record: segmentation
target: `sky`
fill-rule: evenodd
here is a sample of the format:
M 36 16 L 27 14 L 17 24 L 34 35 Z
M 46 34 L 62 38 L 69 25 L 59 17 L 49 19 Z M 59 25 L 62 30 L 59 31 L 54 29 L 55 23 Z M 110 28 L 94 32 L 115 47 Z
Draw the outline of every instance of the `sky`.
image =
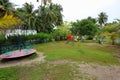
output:
M 53 4 L 54 3 L 60 4 L 63 8 L 63 10 L 62 14 L 64 15 L 63 18 L 64 21 L 70 21 L 68 22 L 73 21 L 80 20 L 86 18 L 90 16 L 94 18 L 97 18 L 99 13 L 101 12 L 105 12 L 108 16 L 108 22 L 112 22 L 116 20 L 114 19 L 120 19 L 120 9 L 119 11 L 120 5 L 119 6 L 120 0 L 52 0 Z M 16 7 L 22 7 L 22 5 L 26 2 L 34 4 L 34 8 L 37 9 L 40 4 L 40 2 L 36 2 L 36 0 L 8 0 L 11 2 L 17 5 Z M 40 1 L 42 0 L 38 0 Z

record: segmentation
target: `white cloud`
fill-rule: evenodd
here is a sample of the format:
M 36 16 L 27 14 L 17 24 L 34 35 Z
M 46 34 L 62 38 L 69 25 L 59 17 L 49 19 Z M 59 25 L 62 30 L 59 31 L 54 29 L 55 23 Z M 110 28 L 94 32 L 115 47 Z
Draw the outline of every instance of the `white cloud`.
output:
M 61 3 L 64 9 L 63 15 L 64 13 L 65 17 L 64 19 L 67 20 L 71 21 L 72 20 L 80 19 L 85 18 L 89 16 L 97 17 L 98 14 L 103 11 L 105 12 L 105 9 L 109 8 L 110 6 L 114 5 L 115 1 L 116 0 L 109 0 L 111 1 L 103 0 L 68 0 L 70 1 L 66 0 L 61 0 Z M 59 0 L 55 0 L 57 1 Z
M 117 17 L 120 18 L 120 15 L 117 14 L 118 13 L 120 14 L 120 11 L 115 9 L 118 9 L 120 6 L 118 5 L 120 2 L 120 0 L 51 0 L 54 2 L 52 3 L 57 3 L 62 5 L 64 12 L 63 10 L 64 20 L 70 21 L 74 20 L 74 21 L 78 19 L 88 18 L 86 17 L 90 16 L 93 17 L 97 17 L 100 12 L 106 12 L 108 15 L 110 20 L 114 20 L 112 19 Z M 35 5 L 35 8 L 37 8 L 40 3 L 36 2 L 36 0 L 9 0 L 21 6 L 23 3 L 28 2 L 28 3 L 33 2 L 31 3 Z

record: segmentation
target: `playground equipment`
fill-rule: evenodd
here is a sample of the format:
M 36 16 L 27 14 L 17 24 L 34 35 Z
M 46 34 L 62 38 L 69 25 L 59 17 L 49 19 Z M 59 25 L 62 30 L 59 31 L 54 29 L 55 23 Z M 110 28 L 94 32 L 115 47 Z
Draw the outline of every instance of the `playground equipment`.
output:
M 29 44 L 27 47 L 27 44 L 25 48 L 22 48 L 22 42 L 21 44 L 20 34 L 19 33 L 21 32 L 18 32 L 18 46 L 15 47 L 18 47 L 17 50 L 8 51 L 2 52 L 4 53 L 0 55 L 0 60 L 7 59 L 19 58 L 22 57 L 30 55 L 36 53 L 36 50 L 31 48 L 30 46 L 28 49 Z M 12 49 L 12 44 L 11 47 Z

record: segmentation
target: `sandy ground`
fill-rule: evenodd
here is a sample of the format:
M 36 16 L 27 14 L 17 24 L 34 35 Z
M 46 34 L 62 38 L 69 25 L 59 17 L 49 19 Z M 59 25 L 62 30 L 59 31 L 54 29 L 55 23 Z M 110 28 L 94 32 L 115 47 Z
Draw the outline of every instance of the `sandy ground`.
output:
M 115 65 L 111 65 L 107 66 L 93 63 L 81 63 L 73 62 L 65 60 L 62 60 L 58 61 L 50 62 L 53 64 L 61 64 L 68 63 L 72 65 L 73 66 L 78 66 L 76 67 L 78 72 L 74 74 L 76 77 L 74 80 L 120 80 L 120 66 Z M 45 56 L 43 56 L 43 53 L 39 52 L 36 53 L 40 56 L 35 59 L 31 60 L 22 60 L 16 61 L 18 60 L 11 61 L 4 63 L 0 63 L 0 68 L 2 68 L 14 66 L 24 66 L 28 65 L 28 66 L 32 64 L 33 63 L 38 63 L 46 61 L 44 59 Z

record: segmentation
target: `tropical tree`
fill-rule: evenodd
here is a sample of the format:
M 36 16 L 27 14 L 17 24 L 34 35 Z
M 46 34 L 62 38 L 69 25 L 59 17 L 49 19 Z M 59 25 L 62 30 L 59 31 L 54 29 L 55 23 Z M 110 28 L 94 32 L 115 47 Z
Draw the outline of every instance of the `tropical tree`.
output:
M 90 15 L 87 19 L 92 21 L 92 22 L 96 24 L 97 22 L 97 20 L 96 19 L 91 17 Z
M 101 28 L 105 25 L 108 19 L 108 17 L 105 12 L 101 12 L 98 16 L 98 22 Z
M 62 10 L 63 10 L 61 5 L 51 3 L 47 5 L 40 5 L 37 10 L 33 10 L 33 7 L 35 7 L 31 4 L 25 3 L 22 8 L 18 8 L 17 11 L 17 16 L 18 14 L 20 18 L 24 21 L 25 25 L 27 28 L 28 29 L 34 29 L 38 31 L 36 32 L 44 32 L 51 33 L 49 32 L 53 31 L 54 26 L 56 26 L 62 24 L 63 21 L 62 16 L 62 12 L 61 14 Z
M 0 5 L 0 17 L 3 17 L 5 13 L 5 11 Z
M 71 26 L 69 22 L 65 21 L 64 23 L 59 26 L 56 27 L 52 33 L 54 36 L 56 40 L 65 40 L 67 35 L 71 32 L 70 31 Z
M 41 6 L 44 5 L 48 4 L 47 3 L 47 2 L 50 3 L 53 1 L 51 0 L 41 0 Z M 39 2 L 39 0 L 36 1 Z
M 72 33 L 77 34 L 79 34 L 81 36 L 86 36 L 84 35 L 92 36 L 92 37 L 97 33 L 97 29 L 98 29 L 97 25 L 92 22 L 92 21 L 88 19 L 84 19 L 80 21 L 78 19 L 77 22 L 72 23 L 72 28 L 71 29 Z
M 35 22 L 40 24 L 36 25 L 41 29 L 38 29 L 42 32 L 46 32 L 49 33 L 53 30 L 54 26 L 56 26 L 61 25 L 63 21 L 62 16 L 62 12 L 61 14 L 62 9 L 61 5 L 59 5 L 51 3 L 52 4 L 50 4 L 47 6 L 39 6 L 40 10 L 40 12 L 38 14 L 37 22 Z
M 13 4 L 8 1 L 10 0 L 0 0 L 0 9 L 1 9 L 5 11 L 1 12 L 1 14 L 5 14 L 5 13 L 9 14 L 13 14 L 14 10 L 13 7 L 15 6 Z
M 35 22 L 36 16 L 35 16 L 37 12 L 36 13 L 33 9 L 34 7 L 31 3 L 29 4 L 30 3 L 26 3 L 22 5 L 24 6 L 22 8 L 18 8 L 16 11 L 16 13 L 22 20 L 22 22 L 23 20 L 25 24 L 24 25 L 26 29 L 35 29 Z
M 113 45 L 115 44 L 115 40 L 117 40 L 120 36 L 119 37 L 120 32 L 119 34 L 120 28 L 120 24 L 116 23 L 111 24 L 107 25 L 102 29 L 102 34 L 101 32 L 100 36 L 106 38 L 107 40 L 111 40 Z

